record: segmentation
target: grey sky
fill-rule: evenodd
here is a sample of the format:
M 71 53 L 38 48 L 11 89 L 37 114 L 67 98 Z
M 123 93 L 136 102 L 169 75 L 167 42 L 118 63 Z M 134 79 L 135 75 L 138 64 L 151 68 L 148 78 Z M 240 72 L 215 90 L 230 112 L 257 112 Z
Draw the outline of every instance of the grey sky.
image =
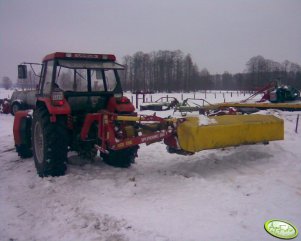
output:
M 39 62 L 46 54 L 57 51 L 103 53 L 115 53 L 120 61 L 123 56 L 137 51 L 150 52 L 154 50 L 181 50 L 185 53 L 190 53 L 200 69 L 206 67 L 210 73 L 221 73 L 226 70 L 233 73 L 245 70 L 245 64 L 250 57 L 260 54 L 267 58 L 277 61 L 289 60 L 301 64 L 301 0 L 164 0 L 30 0 L 0 0 L 0 78 L 7 75 L 15 81 L 17 64 L 23 61 Z

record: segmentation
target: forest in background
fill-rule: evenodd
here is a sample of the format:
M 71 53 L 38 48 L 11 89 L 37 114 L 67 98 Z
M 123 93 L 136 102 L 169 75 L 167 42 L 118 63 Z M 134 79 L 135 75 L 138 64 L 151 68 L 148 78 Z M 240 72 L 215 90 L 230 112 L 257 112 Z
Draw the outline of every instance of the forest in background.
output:
M 301 65 L 286 60 L 281 63 L 263 57 L 259 55 L 251 58 L 247 60 L 245 70 L 240 73 L 233 74 L 226 71 L 220 74 L 212 74 L 205 68 L 200 69 L 193 60 L 190 54 L 185 54 L 179 50 L 173 51 L 161 50 L 149 53 L 137 52 L 131 56 L 128 55 L 122 58 L 122 64 L 126 67 L 121 75 L 123 90 L 128 91 L 177 92 L 185 92 L 205 90 L 256 90 L 260 89 L 272 81 L 278 80 L 281 84 L 291 85 L 298 89 L 301 89 Z M 34 88 L 38 82 L 38 77 L 34 75 L 33 71 L 29 71 L 27 81 L 16 80 L 15 82 L 5 75 L 0 82 L 0 87 L 8 89 L 13 87 L 26 88 Z
M 123 63 L 126 67 L 126 71 L 122 77 L 123 81 L 123 89 L 131 91 L 180 92 L 204 90 L 258 90 L 270 82 L 276 80 L 282 84 L 291 85 L 298 89 L 301 89 L 301 65 L 294 63 L 287 60 L 281 63 L 265 58 L 259 55 L 251 58 L 246 62 L 246 68 L 243 72 L 232 74 L 226 71 L 221 74 L 211 74 L 206 68 L 200 69 L 194 62 L 190 54 L 185 54 L 179 50 L 173 51 L 162 50 L 149 53 L 138 52 L 132 55 L 124 56 Z

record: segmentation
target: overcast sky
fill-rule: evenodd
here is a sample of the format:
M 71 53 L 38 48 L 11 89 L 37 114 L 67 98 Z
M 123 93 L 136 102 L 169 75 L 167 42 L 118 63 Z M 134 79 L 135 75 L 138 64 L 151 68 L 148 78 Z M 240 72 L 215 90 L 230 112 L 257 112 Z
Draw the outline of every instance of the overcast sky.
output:
M 244 71 L 247 60 L 256 55 L 282 62 L 286 59 L 301 64 L 301 0 L 154 0 L 25 0 L 0 0 L 0 78 L 8 76 L 15 81 L 17 75 L 16 66 L 21 62 L 26 61 L 39 62 L 46 54 L 57 51 L 99 53 L 115 53 L 120 63 L 123 56 L 139 51 L 148 52 L 155 50 L 182 50 L 185 54 L 189 52 L 200 69 L 207 67 L 210 73 L 222 73 L 227 70 L 232 73 Z

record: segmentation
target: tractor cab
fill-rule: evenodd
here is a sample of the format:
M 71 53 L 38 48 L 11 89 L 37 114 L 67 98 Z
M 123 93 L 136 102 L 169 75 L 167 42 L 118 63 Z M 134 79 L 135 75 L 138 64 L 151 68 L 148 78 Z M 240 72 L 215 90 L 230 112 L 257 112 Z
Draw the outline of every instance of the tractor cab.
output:
M 70 113 L 75 113 L 84 112 L 89 113 L 98 111 L 107 108 L 109 102 L 111 97 L 121 98 L 123 93 L 120 81 L 120 72 L 124 70 L 124 66 L 116 63 L 116 57 L 111 54 L 91 54 L 69 53 L 55 52 L 44 57 L 41 71 L 40 80 L 36 93 L 39 103 L 39 98 L 43 100 L 50 97 L 52 106 L 60 108 L 70 109 Z M 26 68 L 19 67 L 19 77 L 26 76 Z M 129 111 L 133 111 L 133 108 Z
M 118 71 L 123 70 L 123 66 L 115 62 L 116 59 L 114 55 L 93 54 L 55 53 L 46 56 L 43 61 L 44 65 L 42 72 L 40 86 L 38 95 L 43 96 L 51 96 L 53 103 L 60 105 L 64 105 L 64 97 L 69 105 L 72 113 L 95 112 L 106 108 L 110 97 L 116 94 L 116 96 L 122 96 L 122 90 Z

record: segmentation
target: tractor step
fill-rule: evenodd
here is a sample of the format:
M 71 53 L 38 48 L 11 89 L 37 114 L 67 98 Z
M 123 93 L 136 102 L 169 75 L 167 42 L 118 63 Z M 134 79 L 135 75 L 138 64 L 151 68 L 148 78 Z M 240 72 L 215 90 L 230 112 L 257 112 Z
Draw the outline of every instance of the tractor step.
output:
M 210 117 L 202 117 L 204 118 L 208 118 L 207 123 L 201 124 L 202 120 L 197 117 L 188 117 L 186 121 L 180 124 L 177 128 L 177 132 L 179 144 L 182 149 L 189 152 L 196 152 L 208 149 L 215 149 L 246 144 L 265 143 L 276 140 L 284 140 L 284 125 L 283 120 L 271 115 L 261 115 L 257 114 L 255 115 L 229 115 Z

